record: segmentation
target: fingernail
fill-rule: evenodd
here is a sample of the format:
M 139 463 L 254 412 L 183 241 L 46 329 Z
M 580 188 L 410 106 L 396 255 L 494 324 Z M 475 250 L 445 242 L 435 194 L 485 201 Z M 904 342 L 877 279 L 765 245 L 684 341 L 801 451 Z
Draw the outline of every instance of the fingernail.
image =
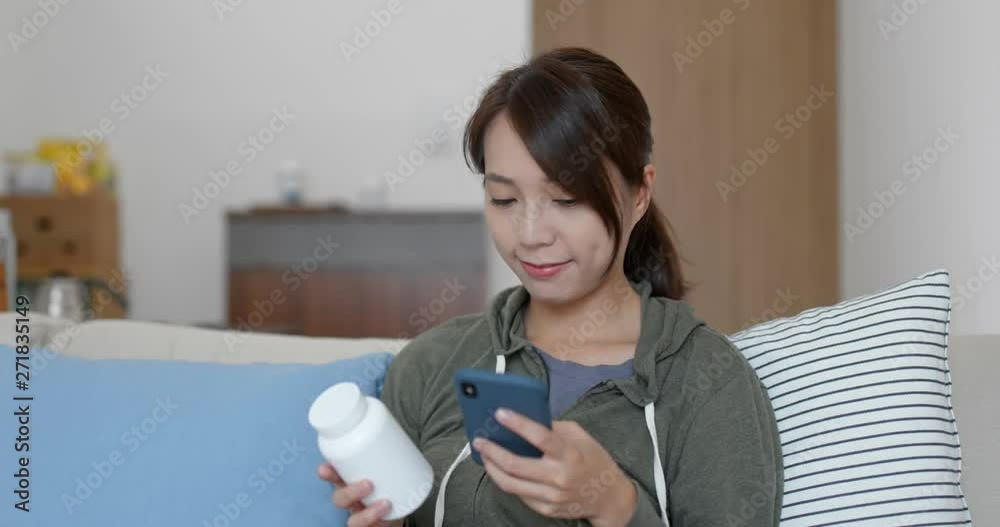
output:
M 483 440 L 480 438 L 475 438 L 472 443 L 472 445 L 476 450 L 480 450 L 483 444 Z
M 381 500 L 379 500 L 379 504 L 378 505 L 379 509 L 385 512 L 389 512 L 388 511 L 391 507 L 391 505 L 389 501 L 385 499 Z
M 510 418 L 511 414 L 510 413 L 507 409 L 503 408 L 498 408 L 496 412 L 496 415 L 497 419 L 501 420 L 505 420 L 509 418 Z

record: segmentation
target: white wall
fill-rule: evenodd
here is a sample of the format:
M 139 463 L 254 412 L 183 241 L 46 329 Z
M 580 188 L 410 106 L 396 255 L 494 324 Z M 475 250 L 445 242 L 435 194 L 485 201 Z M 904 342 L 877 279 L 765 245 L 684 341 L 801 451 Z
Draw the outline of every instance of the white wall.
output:
M 529 48 L 529 1 L 522 0 L 498 2 L 461 0 L 401 1 L 379 34 L 347 61 L 340 45 L 354 41 L 356 28 L 373 21 L 371 10 L 386 10 L 390 0 L 248 2 L 240 0 L 189 2 L 122 0 L 97 4 L 67 0 L 52 17 L 43 16 L 36 0 L 0 2 L 0 29 L 7 35 L 0 47 L 0 116 L 0 148 L 31 148 L 38 136 L 77 136 L 104 123 L 115 126 L 106 140 L 119 164 L 124 266 L 130 274 L 133 317 L 178 322 L 220 322 L 225 314 L 224 210 L 270 200 L 277 196 L 273 173 L 283 159 L 298 159 L 309 172 L 308 201 L 355 198 L 363 178 L 395 171 L 399 157 L 415 150 L 414 140 L 431 138 L 435 130 L 449 139 L 389 195 L 391 206 L 406 208 L 481 208 L 481 189 L 461 161 L 459 121 L 445 111 L 477 95 L 494 72 L 525 57 Z M 184 221 L 178 207 L 193 204 L 194 189 L 205 189 L 211 171 L 224 171 L 230 160 L 241 171 L 201 213 Z M 240 143 L 269 125 L 273 110 L 285 108 L 295 116 L 253 160 Z M 147 97 L 125 113 L 120 95 L 142 84 L 148 66 L 168 74 L 158 83 L 149 77 Z M 10 35 L 23 32 L 23 17 L 49 21 L 15 51 Z M 494 289 L 511 283 L 501 268 L 491 282 Z M 238 4 L 220 16 L 214 5 Z
M 946 268 L 952 272 L 954 306 L 952 331 L 959 333 L 1000 333 L 1000 174 L 997 162 L 1000 149 L 1000 33 L 995 26 L 1000 17 L 1000 3 L 990 0 L 841 0 L 839 9 L 841 185 L 842 259 L 843 296 L 850 297 L 875 291 L 931 269 Z M 869 222 L 860 219 L 859 207 L 878 213 L 882 202 L 891 204 Z M 910 159 L 915 156 L 927 157 L 923 168 Z M 951 139 L 939 139 L 940 130 Z

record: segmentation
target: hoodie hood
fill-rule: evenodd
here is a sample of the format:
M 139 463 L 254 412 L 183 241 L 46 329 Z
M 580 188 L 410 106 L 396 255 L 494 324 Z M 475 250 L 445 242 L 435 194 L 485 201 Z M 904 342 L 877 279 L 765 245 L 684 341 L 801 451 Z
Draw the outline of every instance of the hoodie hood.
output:
M 655 400 L 659 392 L 660 382 L 656 370 L 657 363 L 676 353 L 695 329 L 705 324 L 696 317 L 687 303 L 652 295 L 652 285 L 647 281 L 634 281 L 629 278 L 628 283 L 640 297 L 641 313 L 641 328 L 633 362 L 634 375 L 630 378 L 615 380 L 615 384 L 632 403 L 642 407 Z M 494 354 L 505 356 L 532 349 L 532 343 L 525 338 L 523 315 L 531 295 L 522 284 L 500 291 L 493 300 L 487 314 Z
M 754 496 L 754 513 L 742 523 L 748 527 L 774 527 L 780 520 L 783 473 L 780 439 L 767 393 L 748 362 L 725 336 L 703 325 L 685 303 L 651 295 L 651 283 L 629 282 L 641 301 L 641 328 L 633 359 L 633 376 L 608 380 L 585 395 L 560 418 L 574 421 L 608 452 L 636 487 L 636 508 L 626 527 L 668 526 L 671 513 L 682 524 L 697 516 L 699 525 L 724 525 Z M 532 509 L 517 495 L 505 491 L 475 462 L 468 439 L 484 429 L 469 430 L 452 379 L 462 367 L 542 378 L 546 373 L 544 360 L 525 337 L 524 318 L 531 298 L 522 285 L 501 290 L 482 313 L 456 317 L 416 336 L 390 363 L 380 398 L 440 478 L 435 497 L 425 500 L 406 525 L 444 527 L 482 525 L 552 526 L 553 519 Z M 584 325 L 568 335 L 577 341 L 604 329 L 601 311 L 593 311 L 593 328 Z M 619 283 L 612 296 L 628 293 Z M 559 520 L 555 523 L 582 524 L 587 521 Z M 615 309 L 605 301 L 601 307 Z M 767 503 L 756 503 L 762 495 Z

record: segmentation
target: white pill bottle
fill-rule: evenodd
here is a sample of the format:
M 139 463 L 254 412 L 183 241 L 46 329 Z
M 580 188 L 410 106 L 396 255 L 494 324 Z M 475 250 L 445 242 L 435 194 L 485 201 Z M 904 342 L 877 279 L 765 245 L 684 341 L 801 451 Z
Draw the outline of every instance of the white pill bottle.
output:
M 379 499 L 387 499 L 392 506 L 383 519 L 392 520 L 403 518 L 416 510 L 428 497 L 433 487 L 434 477 L 432 468 L 419 450 L 381 401 L 376 398 L 363 395 L 358 386 L 350 382 L 342 382 L 328 388 L 315 399 L 308 412 L 308 421 L 318 434 L 318 444 L 321 455 L 331 464 L 345 482 L 351 483 L 366 479 L 373 483 L 373 492 L 362 501 L 367 505 Z

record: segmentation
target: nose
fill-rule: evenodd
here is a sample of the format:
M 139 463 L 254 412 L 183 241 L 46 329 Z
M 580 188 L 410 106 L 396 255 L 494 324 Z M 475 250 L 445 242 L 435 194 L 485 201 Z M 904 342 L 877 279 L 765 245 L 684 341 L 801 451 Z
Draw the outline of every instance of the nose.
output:
M 528 201 L 513 217 L 514 226 L 521 244 L 526 247 L 543 246 L 552 244 L 555 239 L 555 229 L 552 223 L 548 208 L 544 200 Z

